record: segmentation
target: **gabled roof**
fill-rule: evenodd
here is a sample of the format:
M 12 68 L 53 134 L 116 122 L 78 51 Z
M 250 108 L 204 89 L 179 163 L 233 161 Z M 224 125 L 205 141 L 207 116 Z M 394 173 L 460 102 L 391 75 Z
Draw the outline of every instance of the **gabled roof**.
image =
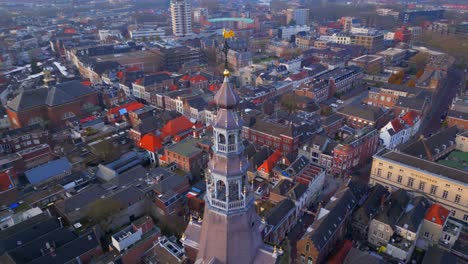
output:
M 385 114 L 381 108 L 368 106 L 354 105 L 347 105 L 339 110 L 339 113 L 343 115 L 357 117 L 373 122 L 377 121 L 377 120 Z
M 266 216 L 266 222 L 271 225 L 274 226 L 278 225 L 281 221 L 289 212 L 295 208 L 295 205 L 293 201 L 289 199 L 284 199 L 270 211 L 270 212 L 267 218 Z
M 437 133 L 428 138 L 423 138 L 409 145 L 405 148 L 400 150 L 404 153 L 417 157 L 425 158 L 426 159 L 430 159 L 439 153 L 435 150 L 444 151 L 444 144 L 446 149 L 451 145 L 450 141 L 454 144 L 456 136 L 459 130 L 456 126 L 451 126 L 453 127 L 448 128 Z
M 396 225 L 412 232 L 416 232 L 418 229 L 423 219 L 426 212 L 430 205 L 429 201 L 424 196 L 418 196 L 413 198 L 407 206 L 403 215 L 398 221 Z
M 404 129 L 404 128 L 399 119 L 398 118 L 394 118 L 396 119 L 391 120 L 391 124 L 395 133 L 397 133 Z
M 197 83 L 204 82 L 208 81 L 208 79 L 202 75 L 197 75 L 195 76 L 190 78 L 190 82 L 193 83 Z
M 50 88 L 39 88 L 30 90 L 26 90 L 17 95 L 14 99 L 9 101 L 6 106 L 15 111 L 20 111 L 27 110 L 33 108 L 47 105 L 48 106 L 55 106 L 71 102 L 77 100 L 78 98 L 95 92 L 93 89 L 84 85 L 78 80 L 73 80 L 75 81 L 71 81 L 58 84 Z
M 152 133 L 148 133 L 142 137 L 138 144 L 138 146 L 151 152 L 156 152 L 161 149 L 163 148 L 163 146 L 159 137 Z
M 439 225 L 444 225 L 444 224 L 448 217 L 450 213 L 450 211 L 439 204 L 433 204 L 428 210 L 425 215 L 424 218 L 426 220 L 435 223 Z
M 158 84 L 163 82 L 164 81 L 171 79 L 169 74 L 164 72 L 162 73 L 158 73 L 150 75 L 145 76 L 143 79 L 143 84 L 144 86 L 148 86 Z
M 193 127 L 193 125 L 188 118 L 184 116 L 180 116 L 167 122 L 165 126 L 161 129 L 161 134 L 162 138 L 164 138 L 168 136 L 174 136 L 181 133 L 182 132 L 189 130 Z
M 412 111 L 412 110 L 404 114 L 401 118 L 407 124 L 411 126 L 415 126 L 414 125 L 419 117 L 419 115 L 416 111 Z
M 271 173 L 276 164 L 280 159 L 282 155 L 280 151 L 277 149 L 273 154 L 268 157 L 258 169 L 258 171 L 260 171 L 266 173 Z
M 400 189 L 392 193 L 389 200 L 382 211 L 375 217 L 375 221 L 376 220 L 389 225 L 393 227 L 397 222 L 401 215 L 404 211 L 410 199 L 407 192 L 402 189 Z
M 347 214 L 351 213 L 357 203 L 356 199 L 352 193 L 349 188 L 345 188 L 338 191 L 334 196 L 334 200 L 331 200 L 323 210 L 326 211 L 326 215 L 323 216 L 315 221 L 311 226 L 313 230 L 310 232 L 305 234 L 304 236 L 309 236 L 315 247 L 319 251 L 326 246 L 335 233 L 336 230 L 345 222 Z

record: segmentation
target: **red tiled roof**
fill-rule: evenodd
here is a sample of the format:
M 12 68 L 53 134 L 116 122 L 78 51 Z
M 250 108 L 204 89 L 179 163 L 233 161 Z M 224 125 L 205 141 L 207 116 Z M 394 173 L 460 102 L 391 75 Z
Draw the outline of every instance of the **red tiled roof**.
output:
M 186 74 L 187 75 L 182 76 L 180 80 L 185 81 L 189 81 L 190 80 L 190 76 Z
M 393 128 L 396 133 L 397 133 L 402 130 L 404 129 L 404 128 L 399 119 L 397 118 L 396 118 L 391 121 L 391 123 Z
M 420 117 L 419 116 L 419 114 L 415 111 L 410 111 L 408 112 L 400 118 L 405 121 L 408 125 L 413 126 L 415 123 L 416 118 Z
M 0 192 L 6 191 L 11 189 L 15 186 L 14 185 L 11 180 L 7 172 L 6 171 L 1 173 L 0 174 Z
M 136 110 L 144 107 L 145 105 L 141 103 L 137 102 L 133 102 L 117 107 L 115 107 L 111 109 L 106 113 L 109 114 L 119 114 L 119 111 L 124 108 L 128 109 L 127 110 L 127 112 L 135 111 Z
M 72 28 L 68 28 L 64 30 L 64 33 L 67 34 L 75 34 L 78 32 L 74 29 Z
M 155 152 L 163 148 L 163 146 L 160 138 L 152 133 L 148 133 L 142 137 L 138 144 L 138 146 L 151 152 Z
M 308 75 L 307 71 L 301 71 L 301 72 L 294 74 L 290 75 L 289 78 L 293 81 L 295 81 L 303 79 L 307 77 Z
M 140 70 L 141 69 L 137 66 L 133 66 L 128 68 L 127 67 L 126 72 L 131 72 Z
M 425 220 L 430 221 L 439 225 L 443 225 L 448 217 L 450 212 L 450 211 L 439 204 L 433 204 L 426 213 L 425 218 Z
M 175 136 L 180 133 L 184 131 L 186 131 L 192 128 L 194 126 L 193 125 L 188 118 L 184 116 L 180 116 L 167 122 L 163 128 L 161 130 L 162 138 L 164 138 L 168 136 Z
M 218 89 L 222 86 L 218 84 L 212 84 L 209 86 L 209 90 L 211 91 L 215 91 L 220 90 Z
M 196 83 L 208 81 L 208 79 L 202 75 L 197 75 L 195 76 L 191 78 L 190 77 L 190 82 L 192 83 Z
M 80 83 L 86 86 L 90 86 L 93 84 L 88 80 L 84 80 L 86 81 L 83 81 Z
M 139 85 L 142 83 L 143 79 L 144 78 L 140 78 L 136 80 L 135 83 Z
M 171 87 L 170 85 L 170 90 L 173 91 L 178 90 L 178 87 L 176 85 L 172 85 Z
M 276 164 L 280 159 L 282 155 L 280 151 L 278 149 L 264 161 L 262 165 L 258 167 L 258 171 L 269 173 L 272 171 Z
M 124 77 L 124 73 L 122 71 L 118 71 L 120 72 L 117 72 L 117 77 L 120 79 Z

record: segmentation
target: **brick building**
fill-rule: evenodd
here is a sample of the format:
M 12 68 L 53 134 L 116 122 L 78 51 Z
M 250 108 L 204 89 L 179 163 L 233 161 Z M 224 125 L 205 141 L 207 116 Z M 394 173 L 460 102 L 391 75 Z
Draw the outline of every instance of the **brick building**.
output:
M 20 128 L 31 125 L 38 124 L 43 124 L 50 122 L 51 127 L 59 127 L 64 126 L 69 118 L 78 117 L 80 118 L 88 116 L 95 108 L 99 104 L 98 95 L 96 91 L 82 84 L 78 81 L 71 81 L 62 83 L 49 88 L 40 88 L 32 90 L 27 90 L 20 93 L 13 99 L 7 102 L 7 113 L 13 128 Z
M 387 124 L 391 120 L 392 116 L 392 111 L 385 111 L 378 107 L 355 105 L 348 105 L 338 110 L 340 114 L 346 118 L 346 124 L 354 128 L 360 129 L 367 126 L 371 126 L 379 129 Z
M 275 123 L 272 121 L 266 120 L 259 117 L 245 117 L 246 121 L 243 127 L 242 134 L 243 138 L 248 140 L 251 142 L 271 147 L 274 149 L 278 149 L 282 152 L 291 153 L 297 151 L 299 144 L 300 134 L 297 130 L 293 125 Z
M 346 188 L 337 192 L 325 208 L 320 209 L 318 216 L 310 227 L 310 231 L 306 232 L 302 238 L 297 243 L 297 259 L 299 263 L 325 263 L 327 258 L 335 249 L 337 245 L 344 237 L 346 233 L 348 223 L 352 212 L 358 201 L 354 196 L 350 189 Z
M 468 114 L 464 112 L 453 110 L 449 110 L 448 114 L 446 119 L 447 121 L 448 126 L 455 126 L 455 125 L 459 128 L 463 130 L 467 130 L 468 128 Z
M 333 160 L 333 166 L 332 171 L 333 173 L 342 175 L 348 173 L 353 169 L 367 163 L 370 158 L 376 153 L 379 142 L 379 132 L 371 127 L 366 127 L 352 135 L 347 135 L 346 137 L 342 134 L 343 139 L 335 148 L 333 152 L 334 157 Z
M 210 146 L 211 142 L 208 138 L 200 139 L 198 138 L 188 137 L 175 144 L 169 146 L 165 148 L 164 156 L 161 159 L 168 164 L 174 163 L 177 164 L 178 168 L 195 176 L 200 176 L 202 171 L 206 168 L 208 160 L 209 159 L 208 154 L 204 149 L 205 148 L 207 150 L 206 146 Z

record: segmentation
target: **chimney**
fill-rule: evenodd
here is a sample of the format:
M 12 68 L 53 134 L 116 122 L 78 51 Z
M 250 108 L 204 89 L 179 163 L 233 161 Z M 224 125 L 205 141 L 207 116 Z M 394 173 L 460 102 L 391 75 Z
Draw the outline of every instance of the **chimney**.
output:
M 426 154 L 426 159 L 432 161 L 433 157 L 432 158 L 432 153 L 428 145 L 427 144 L 425 139 L 423 135 L 420 136 L 422 137 L 420 137 L 424 147 Z
M 380 201 L 381 208 L 383 208 L 385 203 L 385 195 L 382 195 Z

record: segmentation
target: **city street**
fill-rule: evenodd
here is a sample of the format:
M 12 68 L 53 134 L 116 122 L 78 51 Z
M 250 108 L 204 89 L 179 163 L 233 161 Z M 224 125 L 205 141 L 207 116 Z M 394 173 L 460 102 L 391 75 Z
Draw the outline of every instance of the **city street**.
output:
M 438 90 L 436 94 L 433 96 L 433 100 L 431 103 L 430 111 L 425 118 L 421 127 L 422 134 L 426 136 L 437 131 L 441 125 L 440 121 L 441 117 L 445 111 L 449 108 L 452 101 L 456 94 L 459 87 L 457 83 L 461 81 L 463 77 L 464 71 L 457 69 L 453 69 L 449 71 L 446 83 L 444 87 Z

